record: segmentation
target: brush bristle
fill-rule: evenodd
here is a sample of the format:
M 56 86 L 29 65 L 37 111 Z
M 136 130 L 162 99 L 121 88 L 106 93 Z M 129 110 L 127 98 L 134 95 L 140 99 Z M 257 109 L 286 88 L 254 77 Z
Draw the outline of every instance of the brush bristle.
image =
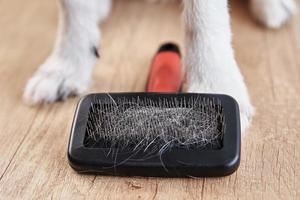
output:
M 173 97 L 154 99 L 143 97 L 133 97 L 113 98 L 108 94 L 109 98 L 104 100 L 96 99 L 91 103 L 89 116 L 84 143 L 86 147 L 95 148 L 116 148 L 125 151 L 134 151 L 138 150 L 149 151 L 164 151 L 173 147 L 188 148 L 219 149 L 222 147 L 222 142 L 225 129 L 225 119 L 223 109 L 221 103 L 218 99 L 198 97 Z

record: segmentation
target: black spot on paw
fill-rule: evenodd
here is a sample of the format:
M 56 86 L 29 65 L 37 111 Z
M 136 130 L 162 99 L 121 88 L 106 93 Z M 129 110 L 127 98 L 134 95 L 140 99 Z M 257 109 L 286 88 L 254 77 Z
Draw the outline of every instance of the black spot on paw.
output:
M 98 53 L 98 48 L 95 46 L 93 46 L 92 50 L 93 54 L 97 57 L 95 58 L 100 58 L 99 51 Z

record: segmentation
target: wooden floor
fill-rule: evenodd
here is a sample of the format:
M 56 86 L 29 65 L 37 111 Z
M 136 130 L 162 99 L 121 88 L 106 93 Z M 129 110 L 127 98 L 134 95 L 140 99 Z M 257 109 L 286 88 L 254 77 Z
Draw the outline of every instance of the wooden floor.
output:
M 278 31 L 266 30 L 252 21 L 244 1 L 234 1 L 232 6 L 234 41 L 237 59 L 249 88 L 257 113 L 247 138 L 243 141 L 241 165 L 237 173 L 225 178 L 187 179 L 125 178 L 78 175 L 69 167 L 66 154 L 71 123 L 78 98 L 46 106 L 28 107 L 22 102 L 21 98 L 25 83 L 51 50 L 56 30 L 57 20 L 57 10 L 55 1 L 43 0 L 29 0 L 25 1 L 15 0 L 6 1 L 0 0 L 0 142 L 0 199 L 134 199 L 300 199 L 300 16 L 295 17 L 289 25 Z M 149 5 L 137 0 L 119 0 L 114 7 L 112 16 L 103 26 L 103 43 L 102 58 L 95 69 L 93 91 L 101 92 L 108 91 L 143 91 L 147 77 L 150 61 L 159 44 L 165 41 L 176 41 L 182 45 L 183 34 L 180 23 L 180 9 L 176 4 L 162 5 Z

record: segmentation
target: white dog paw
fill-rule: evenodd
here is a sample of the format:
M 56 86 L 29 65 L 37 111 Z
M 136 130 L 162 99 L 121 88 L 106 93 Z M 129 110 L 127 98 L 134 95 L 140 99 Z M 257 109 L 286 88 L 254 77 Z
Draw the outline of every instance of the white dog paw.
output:
M 76 71 L 76 68 L 68 66 L 68 64 L 61 61 L 57 59 L 49 59 L 36 73 L 28 82 L 23 96 L 25 101 L 30 104 L 46 103 L 50 103 L 59 100 L 63 100 L 70 96 L 80 95 L 86 90 L 89 84 L 88 80 L 84 79 L 83 75 L 80 71 Z
M 226 94 L 232 97 L 238 102 L 240 111 L 241 127 L 242 134 L 244 135 L 251 124 L 252 118 L 254 115 L 254 109 L 251 103 L 246 86 L 241 75 L 237 69 L 236 71 L 225 73 L 227 72 L 215 71 L 216 72 L 210 71 L 209 77 L 203 77 L 201 81 L 193 81 L 189 84 L 184 87 L 187 92 L 198 93 Z
M 295 0 L 252 0 L 251 3 L 251 8 L 253 13 L 257 20 L 264 24 L 266 26 L 270 28 L 278 28 L 280 27 L 288 21 L 291 17 L 293 15 L 296 13 L 297 7 L 294 1 Z

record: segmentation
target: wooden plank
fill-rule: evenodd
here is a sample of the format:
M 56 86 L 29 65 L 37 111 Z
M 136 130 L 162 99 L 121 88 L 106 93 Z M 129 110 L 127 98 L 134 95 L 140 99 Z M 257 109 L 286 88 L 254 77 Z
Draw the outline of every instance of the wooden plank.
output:
M 0 83 L 1 87 L 0 110 L 0 136 L 1 140 L 0 151 L 0 177 L 1 177 L 24 139 L 30 131 L 30 128 L 39 109 L 32 109 L 24 105 L 21 98 L 26 79 L 32 74 L 35 67 L 44 59 L 45 55 L 49 53 L 49 45 L 52 44 L 54 31 L 50 32 L 53 28 L 51 20 L 47 22 L 47 26 L 43 26 L 43 21 L 36 17 L 40 15 L 40 10 L 44 10 L 49 9 L 43 14 L 48 14 L 49 10 L 55 15 L 54 5 L 45 3 L 46 1 L 31 6 L 28 4 L 20 4 L 16 1 L 13 1 L 8 4 L 1 3 L 0 11 L 3 15 L 0 20 L 0 25 L 2 28 L 0 34 Z M 36 40 L 37 35 L 42 36 L 46 38 L 45 42 Z M 30 25 L 37 23 L 36 27 Z M 19 13 L 18 17 L 13 13 Z

